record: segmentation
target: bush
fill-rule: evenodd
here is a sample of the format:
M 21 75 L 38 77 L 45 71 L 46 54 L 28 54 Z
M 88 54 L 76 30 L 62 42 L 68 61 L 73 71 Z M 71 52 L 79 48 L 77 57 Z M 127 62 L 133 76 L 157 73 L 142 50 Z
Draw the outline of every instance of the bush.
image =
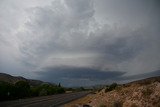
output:
M 49 84 L 43 84 L 43 85 L 35 87 L 32 87 L 31 90 L 33 96 L 36 96 L 41 95 L 39 96 L 46 95 L 51 95 L 56 94 L 65 93 L 65 92 L 64 88 L 58 86 L 54 86 Z
M 117 83 L 112 83 L 110 86 L 106 87 L 105 92 L 112 91 L 113 90 L 118 86 Z
M 47 90 L 43 89 L 39 92 L 39 96 L 46 96 L 47 94 Z
M 14 85 L 10 84 L 9 83 L 0 81 L 0 101 L 5 100 L 14 99 L 15 94 L 16 96 L 15 89 Z
M 63 89 L 60 85 L 60 84 L 57 86 L 49 84 L 45 84 L 37 86 L 31 87 L 30 86 L 28 82 L 26 81 L 19 81 L 15 84 L 12 84 L 5 82 L 0 81 L 0 101 L 4 100 L 8 100 L 22 98 L 29 97 L 38 96 L 51 95 L 56 94 L 65 93 L 64 87 Z
M 31 96 L 39 96 L 39 91 L 38 87 L 31 87 L 30 91 L 31 89 Z
M 57 94 L 64 93 L 65 93 L 65 92 L 64 88 L 58 87 L 56 90 Z
M 30 96 L 30 86 L 28 82 L 24 81 L 18 81 L 15 85 L 16 91 L 16 95 L 17 93 L 18 98 L 21 98 Z

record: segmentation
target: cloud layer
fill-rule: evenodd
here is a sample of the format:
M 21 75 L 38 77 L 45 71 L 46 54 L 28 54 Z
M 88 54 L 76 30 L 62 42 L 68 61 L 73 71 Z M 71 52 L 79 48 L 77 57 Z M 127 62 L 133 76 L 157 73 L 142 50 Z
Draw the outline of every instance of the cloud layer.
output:
M 26 0 L 22 1 L 20 0 L 1 0 L 0 3 L 0 56 L 0 71 L 17 75 L 23 75 L 32 78 L 39 78 L 44 79 L 48 77 L 48 73 L 58 78 L 51 80 L 57 82 L 62 80 L 64 78 L 69 78 L 80 82 L 80 78 L 86 80 L 87 78 L 93 80 L 89 84 L 101 83 L 102 81 L 98 79 L 103 77 L 103 82 L 112 78 L 110 78 L 112 74 L 122 76 L 131 76 L 141 74 L 149 73 L 160 69 L 160 54 L 159 56 L 160 48 L 160 14 L 159 16 L 160 8 L 160 2 L 157 0 L 133 0 L 135 1 L 127 0 L 118 1 L 108 0 L 103 0 L 99 1 L 93 0 L 35 0 L 31 1 Z M 77 84 L 72 81 L 71 84 Z M 64 75 L 66 75 L 71 75 L 68 77 Z M 86 78 L 82 77 L 86 75 Z M 65 81 L 62 81 L 66 85 Z

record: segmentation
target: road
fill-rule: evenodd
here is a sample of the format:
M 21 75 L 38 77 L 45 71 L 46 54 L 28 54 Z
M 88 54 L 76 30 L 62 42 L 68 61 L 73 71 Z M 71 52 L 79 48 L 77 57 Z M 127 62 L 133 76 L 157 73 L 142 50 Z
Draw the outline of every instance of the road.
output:
M 55 95 L 48 96 L 38 97 L 25 99 L 21 99 L 12 101 L 0 102 L 0 107 L 58 107 L 66 103 L 71 101 L 82 97 L 87 95 L 88 94 L 90 93 L 88 92 L 78 92 L 74 93 L 70 93 Z

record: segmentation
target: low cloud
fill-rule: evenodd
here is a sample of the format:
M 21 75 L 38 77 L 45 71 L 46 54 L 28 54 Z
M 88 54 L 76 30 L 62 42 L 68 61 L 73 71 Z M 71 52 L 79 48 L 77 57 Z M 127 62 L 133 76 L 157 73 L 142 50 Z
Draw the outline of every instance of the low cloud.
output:
M 39 78 L 44 80 L 47 81 L 54 82 L 58 82 L 56 83 L 60 82 L 66 86 L 82 86 L 86 85 L 87 86 L 94 85 L 96 82 L 97 84 L 103 81 L 110 81 L 115 79 L 113 78 L 116 78 L 121 77 L 124 73 L 125 75 L 125 72 L 113 71 L 102 71 L 97 69 L 89 68 L 81 68 L 83 67 L 79 68 L 75 67 L 59 66 L 61 67 L 50 68 L 46 68 L 42 70 L 44 71 L 35 72 L 39 75 Z M 75 81 L 76 84 L 73 84 L 69 81 Z M 81 83 L 77 83 L 76 81 L 81 81 Z

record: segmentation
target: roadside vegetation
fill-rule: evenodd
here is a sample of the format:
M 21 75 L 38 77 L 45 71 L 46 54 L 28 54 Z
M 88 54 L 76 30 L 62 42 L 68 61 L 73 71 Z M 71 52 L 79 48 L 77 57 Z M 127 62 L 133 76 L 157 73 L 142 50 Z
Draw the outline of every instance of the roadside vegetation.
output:
M 117 88 L 119 86 L 117 85 L 119 84 L 115 83 L 110 84 L 112 85 L 106 86 L 105 91 L 106 92 L 112 91 L 113 90 Z
M 56 94 L 65 93 L 65 89 L 63 87 L 62 88 L 60 84 L 58 85 L 47 84 L 43 84 L 36 86 L 30 86 L 28 82 L 24 81 L 18 81 L 17 83 L 13 84 L 1 81 L 0 82 L 0 101 L 9 100 L 24 98 L 31 97 L 41 96 L 50 95 Z

